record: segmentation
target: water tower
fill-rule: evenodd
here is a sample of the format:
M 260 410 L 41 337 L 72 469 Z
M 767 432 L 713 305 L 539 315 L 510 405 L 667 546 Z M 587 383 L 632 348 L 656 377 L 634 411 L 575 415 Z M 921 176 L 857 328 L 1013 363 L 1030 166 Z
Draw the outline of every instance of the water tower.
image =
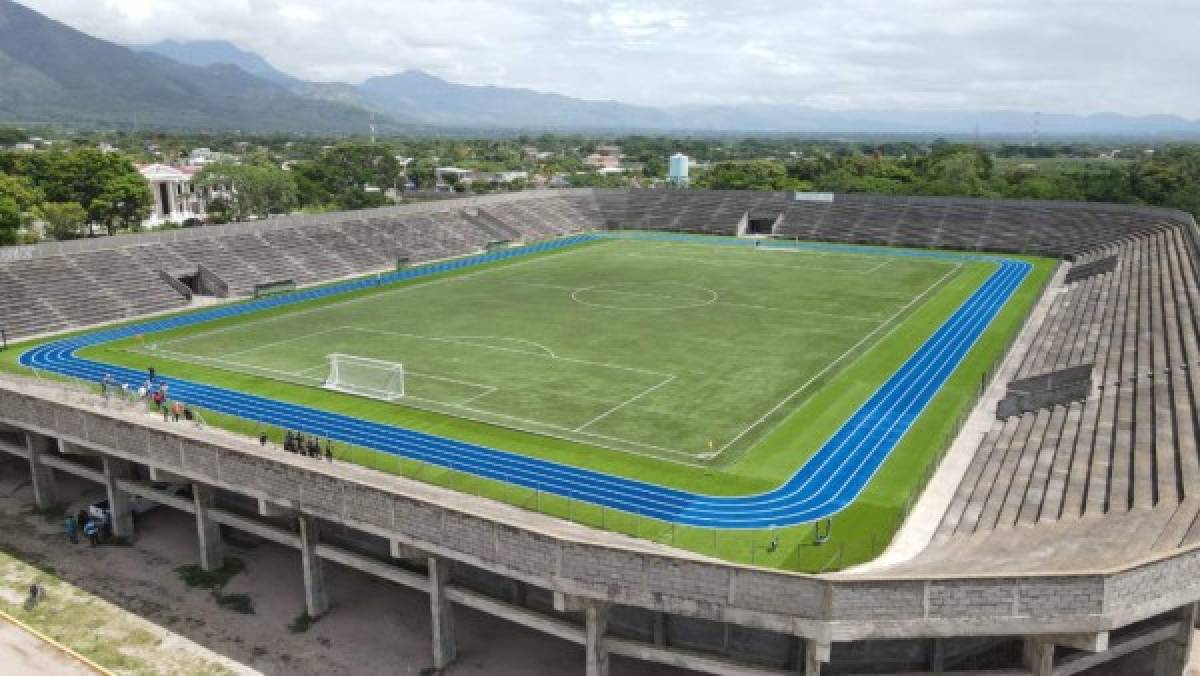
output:
M 668 180 L 671 184 L 679 186 L 686 186 L 688 182 L 689 157 L 681 153 L 676 153 L 669 157 L 668 172 Z

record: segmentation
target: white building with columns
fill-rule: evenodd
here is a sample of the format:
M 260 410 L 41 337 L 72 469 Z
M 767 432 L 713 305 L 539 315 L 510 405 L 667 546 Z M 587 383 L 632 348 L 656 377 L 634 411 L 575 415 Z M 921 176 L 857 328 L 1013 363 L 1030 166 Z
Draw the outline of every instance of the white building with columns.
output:
M 181 223 L 191 218 L 202 219 L 206 217 L 207 201 L 206 191 L 197 187 L 194 182 L 194 175 L 199 171 L 199 167 L 177 167 L 161 164 L 138 165 L 138 168 L 153 196 L 153 208 L 149 217 L 143 221 L 142 226 L 150 228 L 158 227 L 166 223 Z

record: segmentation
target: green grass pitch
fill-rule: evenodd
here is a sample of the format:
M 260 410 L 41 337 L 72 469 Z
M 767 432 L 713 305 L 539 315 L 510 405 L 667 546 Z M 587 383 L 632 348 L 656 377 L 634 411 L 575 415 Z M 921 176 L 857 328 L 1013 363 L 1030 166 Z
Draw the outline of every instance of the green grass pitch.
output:
M 83 356 L 139 368 L 154 363 L 160 372 L 671 486 L 714 494 L 744 494 L 770 489 L 792 473 L 993 271 L 993 263 L 898 256 L 888 249 L 778 251 L 702 243 L 607 239 L 598 242 L 250 316 L 88 349 Z M 360 449 L 341 448 L 343 459 L 587 523 L 735 560 L 799 570 L 822 570 L 865 560 L 883 547 L 978 392 L 980 379 L 1000 357 L 1054 269 L 1052 261 L 1034 260 L 1036 269 L 900 444 L 857 503 L 836 518 L 833 540 L 824 547 L 811 547 L 811 526 L 797 526 L 778 534 L 752 531 L 721 533 L 662 524 Z M 396 404 L 321 389 L 333 352 L 404 363 L 406 396 Z M 211 415 L 208 422 L 246 433 L 265 431 L 252 423 Z M 777 534 L 794 544 L 768 554 L 763 545 Z M 276 440 L 283 431 L 264 430 Z
M 613 240 L 545 257 L 323 306 L 212 329 L 193 329 L 140 346 L 146 360 L 164 356 L 191 364 L 319 387 L 329 373 L 328 354 L 339 353 L 404 364 L 404 405 L 590 444 L 615 452 L 638 453 L 686 462 L 707 462 L 749 448 L 830 376 L 875 342 L 962 270 L 963 264 L 941 260 L 787 250 L 770 251 L 699 244 Z

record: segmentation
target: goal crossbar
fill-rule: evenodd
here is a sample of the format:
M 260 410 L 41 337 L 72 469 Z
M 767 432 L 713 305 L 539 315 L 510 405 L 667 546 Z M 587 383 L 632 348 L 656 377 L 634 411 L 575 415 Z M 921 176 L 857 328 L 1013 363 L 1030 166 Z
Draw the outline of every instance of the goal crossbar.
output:
M 389 361 L 339 353 L 334 353 L 326 356 L 329 363 L 329 373 L 322 387 L 350 394 L 387 401 L 394 401 L 405 396 L 405 373 L 403 364 Z

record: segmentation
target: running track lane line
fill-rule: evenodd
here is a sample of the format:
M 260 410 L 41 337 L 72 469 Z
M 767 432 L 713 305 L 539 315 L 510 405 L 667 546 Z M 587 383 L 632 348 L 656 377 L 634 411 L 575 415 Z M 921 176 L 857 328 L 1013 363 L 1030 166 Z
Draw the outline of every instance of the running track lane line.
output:
M 176 396 L 204 408 L 339 441 L 552 494 L 683 525 L 728 529 L 761 528 L 805 523 L 828 517 L 847 507 L 858 497 L 923 409 L 930 402 L 1033 267 L 1022 261 L 952 254 L 880 251 L 879 255 L 909 255 L 957 260 L 983 260 L 998 263 L 997 269 L 822 446 L 818 451 L 783 484 L 763 493 L 733 497 L 698 494 L 369 421 L 184 380 L 166 378 Z M 202 312 L 82 335 L 34 348 L 20 355 L 21 364 L 98 383 L 106 372 L 121 382 L 141 382 L 143 372 L 80 358 L 73 354 L 79 349 L 140 334 L 162 331 L 377 286 L 377 281 L 368 278 Z M 506 250 L 390 273 L 381 279 L 387 284 L 519 256 L 558 249 L 600 238 L 595 235 L 579 235 L 519 249 Z

